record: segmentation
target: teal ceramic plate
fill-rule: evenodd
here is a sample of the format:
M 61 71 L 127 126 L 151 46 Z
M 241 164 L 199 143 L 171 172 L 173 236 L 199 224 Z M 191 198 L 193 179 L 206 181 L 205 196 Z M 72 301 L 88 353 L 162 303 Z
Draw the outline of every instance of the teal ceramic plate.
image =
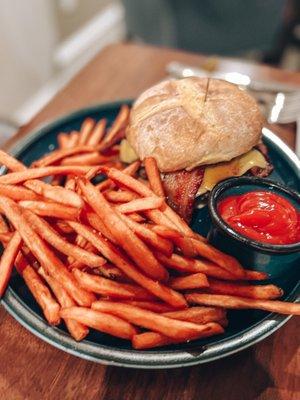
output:
M 106 364 L 137 368 L 171 368 L 187 366 L 208 362 L 224 357 L 242 350 L 260 341 L 271 334 L 286 322 L 290 317 L 259 311 L 233 311 L 229 313 L 229 326 L 224 335 L 181 345 L 146 351 L 134 351 L 128 342 L 113 338 L 107 335 L 92 331 L 84 341 L 77 343 L 68 335 L 63 326 L 51 327 L 45 322 L 37 305 L 20 277 L 16 273 L 11 280 L 10 285 L 2 301 L 3 305 L 11 315 L 32 333 L 56 347 L 69 353 L 85 359 Z M 110 121 L 114 119 L 123 101 L 91 107 L 73 113 L 35 131 L 25 137 L 10 149 L 10 153 L 22 160 L 27 165 L 56 147 L 57 143 L 56 138 L 59 132 L 66 132 L 79 128 L 83 120 L 87 117 L 98 119 L 105 117 Z M 264 129 L 264 141 L 268 148 L 275 170 L 269 178 L 275 181 L 283 182 L 288 186 L 299 191 L 299 160 L 289 148 L 269 130 Z M 285 298 L 295 302 L 299 293 L 299 269 L 278 282 L 285 291 Z M 209 230 L 210 224 L 207 208 L 195 211 L 192 224 L 193 229 L 206 235 Z

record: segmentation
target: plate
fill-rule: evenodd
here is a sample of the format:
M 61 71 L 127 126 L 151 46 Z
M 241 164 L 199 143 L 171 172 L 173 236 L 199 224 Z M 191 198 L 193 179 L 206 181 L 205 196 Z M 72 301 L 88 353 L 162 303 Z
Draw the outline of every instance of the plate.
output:
M 229 325 L 225 334 L 208 339 L 195 341 L 187 344 L 176 345 L 154 350 L 140 351 L 133 350 L 128 342 L 95 331 L 91 331 L 86 339 L 78 343 L 73 340 L 62 326 L 52 327 L 46 323 L 38 306 L 20 277 L 16 273 L 12 278 L 2 302 L 7 311 L 22 325 L 38 337 L 58 348 L 79 357 L 104 364 L 136 368 L 168 368 L 183 367 L 212 361 L 240 351 L 260 341 L 271 334 L 283 325 L 290 317 L 267 312 L 247 310 L 229 312 Z M 121 105 L 131 101 L 120 101 L 112 103 L 95 106 L 77 111 L 31 133 L 11 147 L 8 151 L 28 165 L 37 158 L 54 149 L 57 145 L 56 138 L 58 133 L 79 129 L 82 122 L 86 117 L 91 117 L 97 120 L 104 117 L 110 122 L 114 119 Z M 281 182 L 294 189 L 299 191 L 299 184 L 300 162 L 293 152 L 274 134 L 264 127 L 263 134 L 263 139 L 269 150 L 269 155 L 276 170 L 267 178 Z M 285 289 L 285 299 L 292 301 L 299 301 L 299 268 L 294 274 L 276 283 Z M 210 225 L 210 221 L 206 208 L 199 210 L 195 210 L 191 228 L 203 234 L 207 233 Z

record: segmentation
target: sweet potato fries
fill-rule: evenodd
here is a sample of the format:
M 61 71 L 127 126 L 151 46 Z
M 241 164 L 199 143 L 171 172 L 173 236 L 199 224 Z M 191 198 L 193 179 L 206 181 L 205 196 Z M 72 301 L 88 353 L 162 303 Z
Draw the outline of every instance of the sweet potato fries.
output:
M 4 248 L 0 263 L 0 296 L 4 296 L 14 265 L 40 307 L 49 324 L 56 325 L 63 321 L 74 340 L 82 340 L 87 336 L 90 328 L 130 341 L 134 349 L 145 349 L 222 334 L 227 325 L 226 309 L 252 308 L 287 314 L 300 315 L 300 304 L 278 301 L 284 292 L 275 285 L 265 284 L 256 285 L 254 281 L 262 281 L 267 278 L 263 273 L 244 269 L 235 258 L 216 249 L 187 225 L 165 202 L 164 188 L 154 158 L 143 160 L 148 181 L 144 183 L 137 175 L 140 161 L 127 166 L 119 162 L 118 142 L 123 138 L 129 114 L 128 106 L 123 106 L 111 127 L 106 129 L 106 120 L 95 121 L 89 118 L 84 121 L 80 130 L 57 135 L 59 148 L 37 160 L 29 167 L 0 150 L 0 162 L 9 171 L 0 178 L 0 239 Z M 97 175 L 106 178 L 100 183 L 93 183 Z

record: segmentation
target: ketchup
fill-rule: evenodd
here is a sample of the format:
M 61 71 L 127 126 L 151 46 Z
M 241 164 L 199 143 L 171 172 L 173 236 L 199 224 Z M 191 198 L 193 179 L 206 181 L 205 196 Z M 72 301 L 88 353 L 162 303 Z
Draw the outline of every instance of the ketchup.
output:
M 260 242 L 274 244 L 292 244 L 300 241 L 300 214 L 290 202 L 281 196 L 268 191 L 254 191 L 239 195 L 235 195 L 222 199 L 218 205 L 218 210 L 224 221 L 236 231 L 245 236 Z

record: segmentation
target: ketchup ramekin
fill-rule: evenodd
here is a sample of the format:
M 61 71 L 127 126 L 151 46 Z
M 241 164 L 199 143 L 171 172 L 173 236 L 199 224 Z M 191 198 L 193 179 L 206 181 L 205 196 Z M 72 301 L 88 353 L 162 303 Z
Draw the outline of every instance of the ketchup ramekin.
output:
M 256 241 L 241 234 L 236 231 L 225 222 L 218 211 L 218 203 L 223 199 L 232 195 L 237 195 L 259 190 L 270 191 L 282 196 L 288 200 L 298 210 L 300 210 L 300 195 L 296 192 L 288 188 L 281 184 L 266 179 L 255 177 L 238 177 L 225 180 L 216 185 L 210 194 L 208 205 L 212 222 L 212 226 L 208 236 L 209 241 L 215 246 L 221 250 L 237 258 L 245 268 L 261 271 L 267 273 L 272 280 L 279 278 L 283 278 L 285 274 L 295 272 L 295 268 L 300 268 L 300 242 L 291 244 L 281 245 L 265 243 Z

